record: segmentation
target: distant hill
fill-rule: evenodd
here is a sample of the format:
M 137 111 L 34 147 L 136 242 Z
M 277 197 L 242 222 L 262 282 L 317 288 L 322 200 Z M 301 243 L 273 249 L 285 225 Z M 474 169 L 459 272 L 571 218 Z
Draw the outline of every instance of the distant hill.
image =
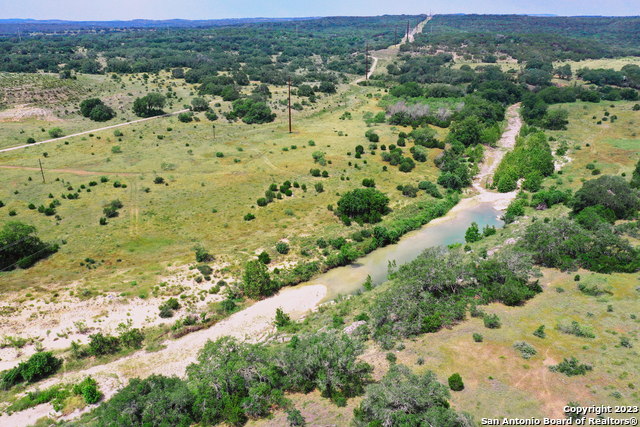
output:
M 126 21 L 114 20 L 116 21 L 77 21 L 55 20 L 13 19 L 0 19 L 0 34 L 14 34 L 19 30 L 26 33 L 31 32 L 50 32 L 74 30 L 143 28 L 147 29 L 156 28 L 186 28 L 205 27 L 224 26 L 272 22 L 287 22 L 301 20 L 318 19 L 315 17 L 305 17 L 303 18 L 252 18 L 230 19 L 195 20 L 174 19 L 168 20 L 151 20 L 141 19 Z

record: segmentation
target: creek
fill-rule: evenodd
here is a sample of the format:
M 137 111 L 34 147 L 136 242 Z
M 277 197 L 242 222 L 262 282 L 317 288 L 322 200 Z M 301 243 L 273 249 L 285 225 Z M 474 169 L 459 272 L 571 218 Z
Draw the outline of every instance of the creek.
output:
M 500 227 L 505 223 L 498 218 L 503 214 L 488 203 L 481 203 L 457 212 L 454 217 L 445 221 L 439 221 L 435 224 L 428 224 L 402 237 L 398 243 L 378 249 L 359 259 L 353 264 L 333 269 L 313 279 L 310 283 L 326 285 L 328 292 L 323 301 L 329 301 L 334 299 L 340 294 L 344 295 L 353 294 L 361 287 L 369 274 L 373 283 L 377 285 L 387 281 L 388 263 L 395 261 L 397 267 L 415 259 L 427 248 L 435 246 L 444 246 L 456 243 L 465 243 L 465 232 L 472 222 L 476 222 L 481 230 L 486 225 Z

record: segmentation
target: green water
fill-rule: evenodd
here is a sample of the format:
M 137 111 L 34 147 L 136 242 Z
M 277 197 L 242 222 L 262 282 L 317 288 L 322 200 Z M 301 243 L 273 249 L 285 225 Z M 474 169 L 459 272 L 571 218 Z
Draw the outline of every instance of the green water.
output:
M 504 223 L 497 218 L 503 213 L 494 209 L 490 204 L 484 203 L 458 212 L 456 217 L 450 220 L 434 226 L 424 226 L 420 229 L 406 235 L 397 244 L 378 249 L 350 265 L 333 269 L 311 281 L 314 284 L 323 284 L 327 286 L 328 292 L 324 301 L 332 300 L 340 294 L 345 295 L 354 293 L 361 288 L 366 279 L 367 275 L 371 275 L 373 283 L 380 284 L 386 281 L 389 261 L 396 261 L 398 266 L 413 260 L 425 249 L 430 247 L 455 243 L 464 243 L 465 230 L 475 221 L 481 229 L 486 225 L 501 227 Z

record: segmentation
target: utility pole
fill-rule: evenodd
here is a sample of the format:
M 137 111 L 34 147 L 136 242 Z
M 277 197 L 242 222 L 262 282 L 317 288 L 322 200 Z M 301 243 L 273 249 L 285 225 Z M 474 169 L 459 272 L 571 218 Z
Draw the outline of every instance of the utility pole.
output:
M 45 182 L 46 184 L 45 179 L 41 163 L 40 159 L 38 159 L 39 161 L 40 168 L 43 180 L 43 185 Z
M 397 43 L 397 26 L 396 24 L 394 31 L 394 45 L 398 44 Z
M 407 43 L 409 43 L 409 32 L 410 24 L 408 19 L 407 24 L 407 31 L 406 35 L 407 39 Z
M 289 133 L 292 133 L 291 116 L 291 87 L 290 76 L 288 79 L 288 100 L 289 120 Z
M 18 30 L 19 40 L 21 43 L 21 38 L 19 26 L 18 25 Z
M 365 76 L 367 82 L 368 80 L 368 44 L 366 44 L 365 57 L 366 63 L 365 72 Z

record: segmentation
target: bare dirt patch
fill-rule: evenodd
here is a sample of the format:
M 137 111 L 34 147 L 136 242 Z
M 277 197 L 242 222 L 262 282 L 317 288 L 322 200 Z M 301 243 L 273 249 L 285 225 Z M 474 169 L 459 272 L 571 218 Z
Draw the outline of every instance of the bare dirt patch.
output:
M 23 105 L 19 105 L 13 108 L 6 110 L 0 112 L 0 122 L 14 122 L 32 119 L 36 119 L 54 122 L 63 121 L 55 116 L 51 110 L 43 108 L 33 107 L 29 107 L 27 103 Z

